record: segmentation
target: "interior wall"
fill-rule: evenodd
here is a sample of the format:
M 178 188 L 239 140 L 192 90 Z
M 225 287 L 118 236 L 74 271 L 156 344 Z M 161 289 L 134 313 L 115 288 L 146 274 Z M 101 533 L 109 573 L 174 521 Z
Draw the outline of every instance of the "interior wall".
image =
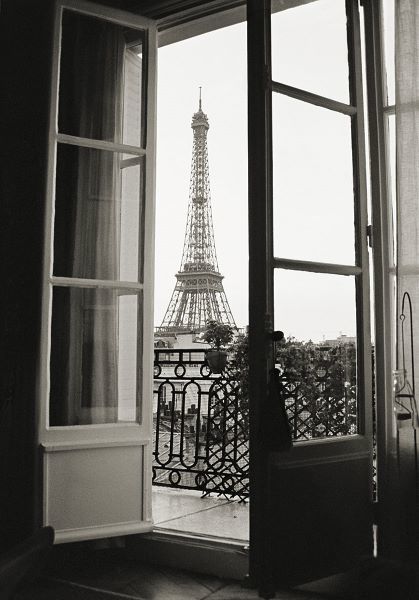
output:
M 7 547 L 28 535 L 32 529 L 35 509 L 34 486 L 35 470 L 35 411 L 40 325 L 43 223 L 45 191 L 49 78 L 51 57 L 52 3 L 47 0 L 35 3 L 22 0 L 2 0 L 0 17 L 0 77 L 2 90 L 0 102 L 0 138 L 2 142 L 2 154 L 0 164 L 0 209 L 3 300 L 1 340 L 2 344 L 1 363 L 2 367 L 0 413 L 0 547 Z

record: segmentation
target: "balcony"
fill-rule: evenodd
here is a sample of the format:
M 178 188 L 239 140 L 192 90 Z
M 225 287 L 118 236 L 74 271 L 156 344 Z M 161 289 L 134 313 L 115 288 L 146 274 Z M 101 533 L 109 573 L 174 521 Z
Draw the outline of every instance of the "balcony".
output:
M 177 350 L 169 352 L 165 350 L 155 350 L 154 397 L 153 412 L 154 444 L 153 485 L 198 490 L 205 496 L 212 494 L 242 501 L 249 497 L 249 452 L 248 403 L 240 402 L 237 392 L 237 384 L 231 376 L 227 367 L 221 375 L 212 374 L 205 360 L 205 350 Z
M 238 383 L 229 364 L 221 375 L 213 374 L 207 365 L 204 349 L 161 349 L 155 349 L 154 372 L 153 426 L 154 431 L 153 452 L 154 517 L 157 527 L 173 531 L 184 531 L 197 535 L 220 536 L 243 541 L 247 539 L 247 516 L 249 493 L 249 413 L 247 399 L 240 396 Z M 356 358 L 354 345 L 343 344 L 336 347 L 325 347 L 296 343 L 279 352 L 279 385 L 285 404 L 293 441 L 352 434 L 357 430 L 356 384 Z

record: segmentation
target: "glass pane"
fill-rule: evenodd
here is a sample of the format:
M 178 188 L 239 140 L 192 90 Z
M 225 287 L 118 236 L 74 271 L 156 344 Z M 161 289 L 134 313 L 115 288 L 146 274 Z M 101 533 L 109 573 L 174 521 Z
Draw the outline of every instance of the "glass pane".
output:
M 144 32 L 112 23 L 108 21 L 70 11 L 63 11 L 59 95 L 59 132 L 85 138 L 111 141 L 141 146 L 143 135 L 143 120 L 142 116 L 144 71 L 142 67 L 143 62 Z
M 350 117 L 277 94 L 273 94 L 273 188 L 274 210 L 274 252 L 276 256 L 297 259 L 346 264 L 353 264 L 355 260 L 354 215 L 354 205 Z
M 347 103 L 349 102 L 349 76 L 345 4 L 345 0 L 319 0 L 291 8 L 280 10 L 272 15 L 272 76 L 273 80 L 312 92 L 327 97 Z
M 83 289 L 56 287 L 53 294 L 51 349 L 50 426 L 61 426 L 139 421 L 140 406 L 142 338 L 140 329 L 142 308 L 142 298 L 140 294 L 120 290 L 100 289 Z
M 58 146 L 57 165 L 55 222 L 54 237 L 54 275 L 81 278 L 129 281 L 142 281 L 143 213 L 143 159 L 111 152 L 72 146 L 63 144 Z
M 387 129 L 386 147 L 387 155 L 387 191 L 389 198 L 389 203 L 391 207 L 392 224 L 391 225 L 393 246 L 392 251 L 393 255 L 392 258 L 395 262 L 397 254 L 397 209 L 396 196 L 397 192 L 396 187 L 396 114 L 387 115 L 386 121 Z
M 384 74 L 387 91 L 387 99 L 384 100 L 387 105 L 395 105 L 395 7 L 394 0 L 382 0 L 382 30 L 384 61 Z
M 284 343 L 276 345 L 276 365 L 279 370 L 294 441 L 333 436 L 357 434 L 356 329 L 355 282 L 353 277 L 290 271 L 275 270 L 275 329 L 283 330 L 286 338 Z

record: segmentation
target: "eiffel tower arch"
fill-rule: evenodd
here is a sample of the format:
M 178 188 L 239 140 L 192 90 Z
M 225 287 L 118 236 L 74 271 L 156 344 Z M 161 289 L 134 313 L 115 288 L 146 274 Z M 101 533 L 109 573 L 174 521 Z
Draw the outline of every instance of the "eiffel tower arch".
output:
M 198 334 L 204 330 L 208 321 L 213 320 L 237 328 L 223 286 L 223 277 L 219 271 L 215 245 L 211 207 L 210 185 L 208 159 L 207 136 L 209 126 L 208 117 L 202 110 L 201 92 L 200 94 L 199 108 L 192 118 L 193 146 L 187 222 L 180 270 L 176 274 L 176 284 L 162 322 L 155 332 L 160 336 L 193 333 Z

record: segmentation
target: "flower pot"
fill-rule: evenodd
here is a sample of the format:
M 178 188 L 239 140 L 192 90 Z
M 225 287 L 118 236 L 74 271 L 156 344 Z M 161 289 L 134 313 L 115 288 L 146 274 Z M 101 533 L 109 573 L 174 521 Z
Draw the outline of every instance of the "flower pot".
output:
M 206 353 L 206 359 L 209 366 L 213 374 L 220 374 L 224 369 L 227 363 L 227 352 L 219 350 L 208 350 Z

